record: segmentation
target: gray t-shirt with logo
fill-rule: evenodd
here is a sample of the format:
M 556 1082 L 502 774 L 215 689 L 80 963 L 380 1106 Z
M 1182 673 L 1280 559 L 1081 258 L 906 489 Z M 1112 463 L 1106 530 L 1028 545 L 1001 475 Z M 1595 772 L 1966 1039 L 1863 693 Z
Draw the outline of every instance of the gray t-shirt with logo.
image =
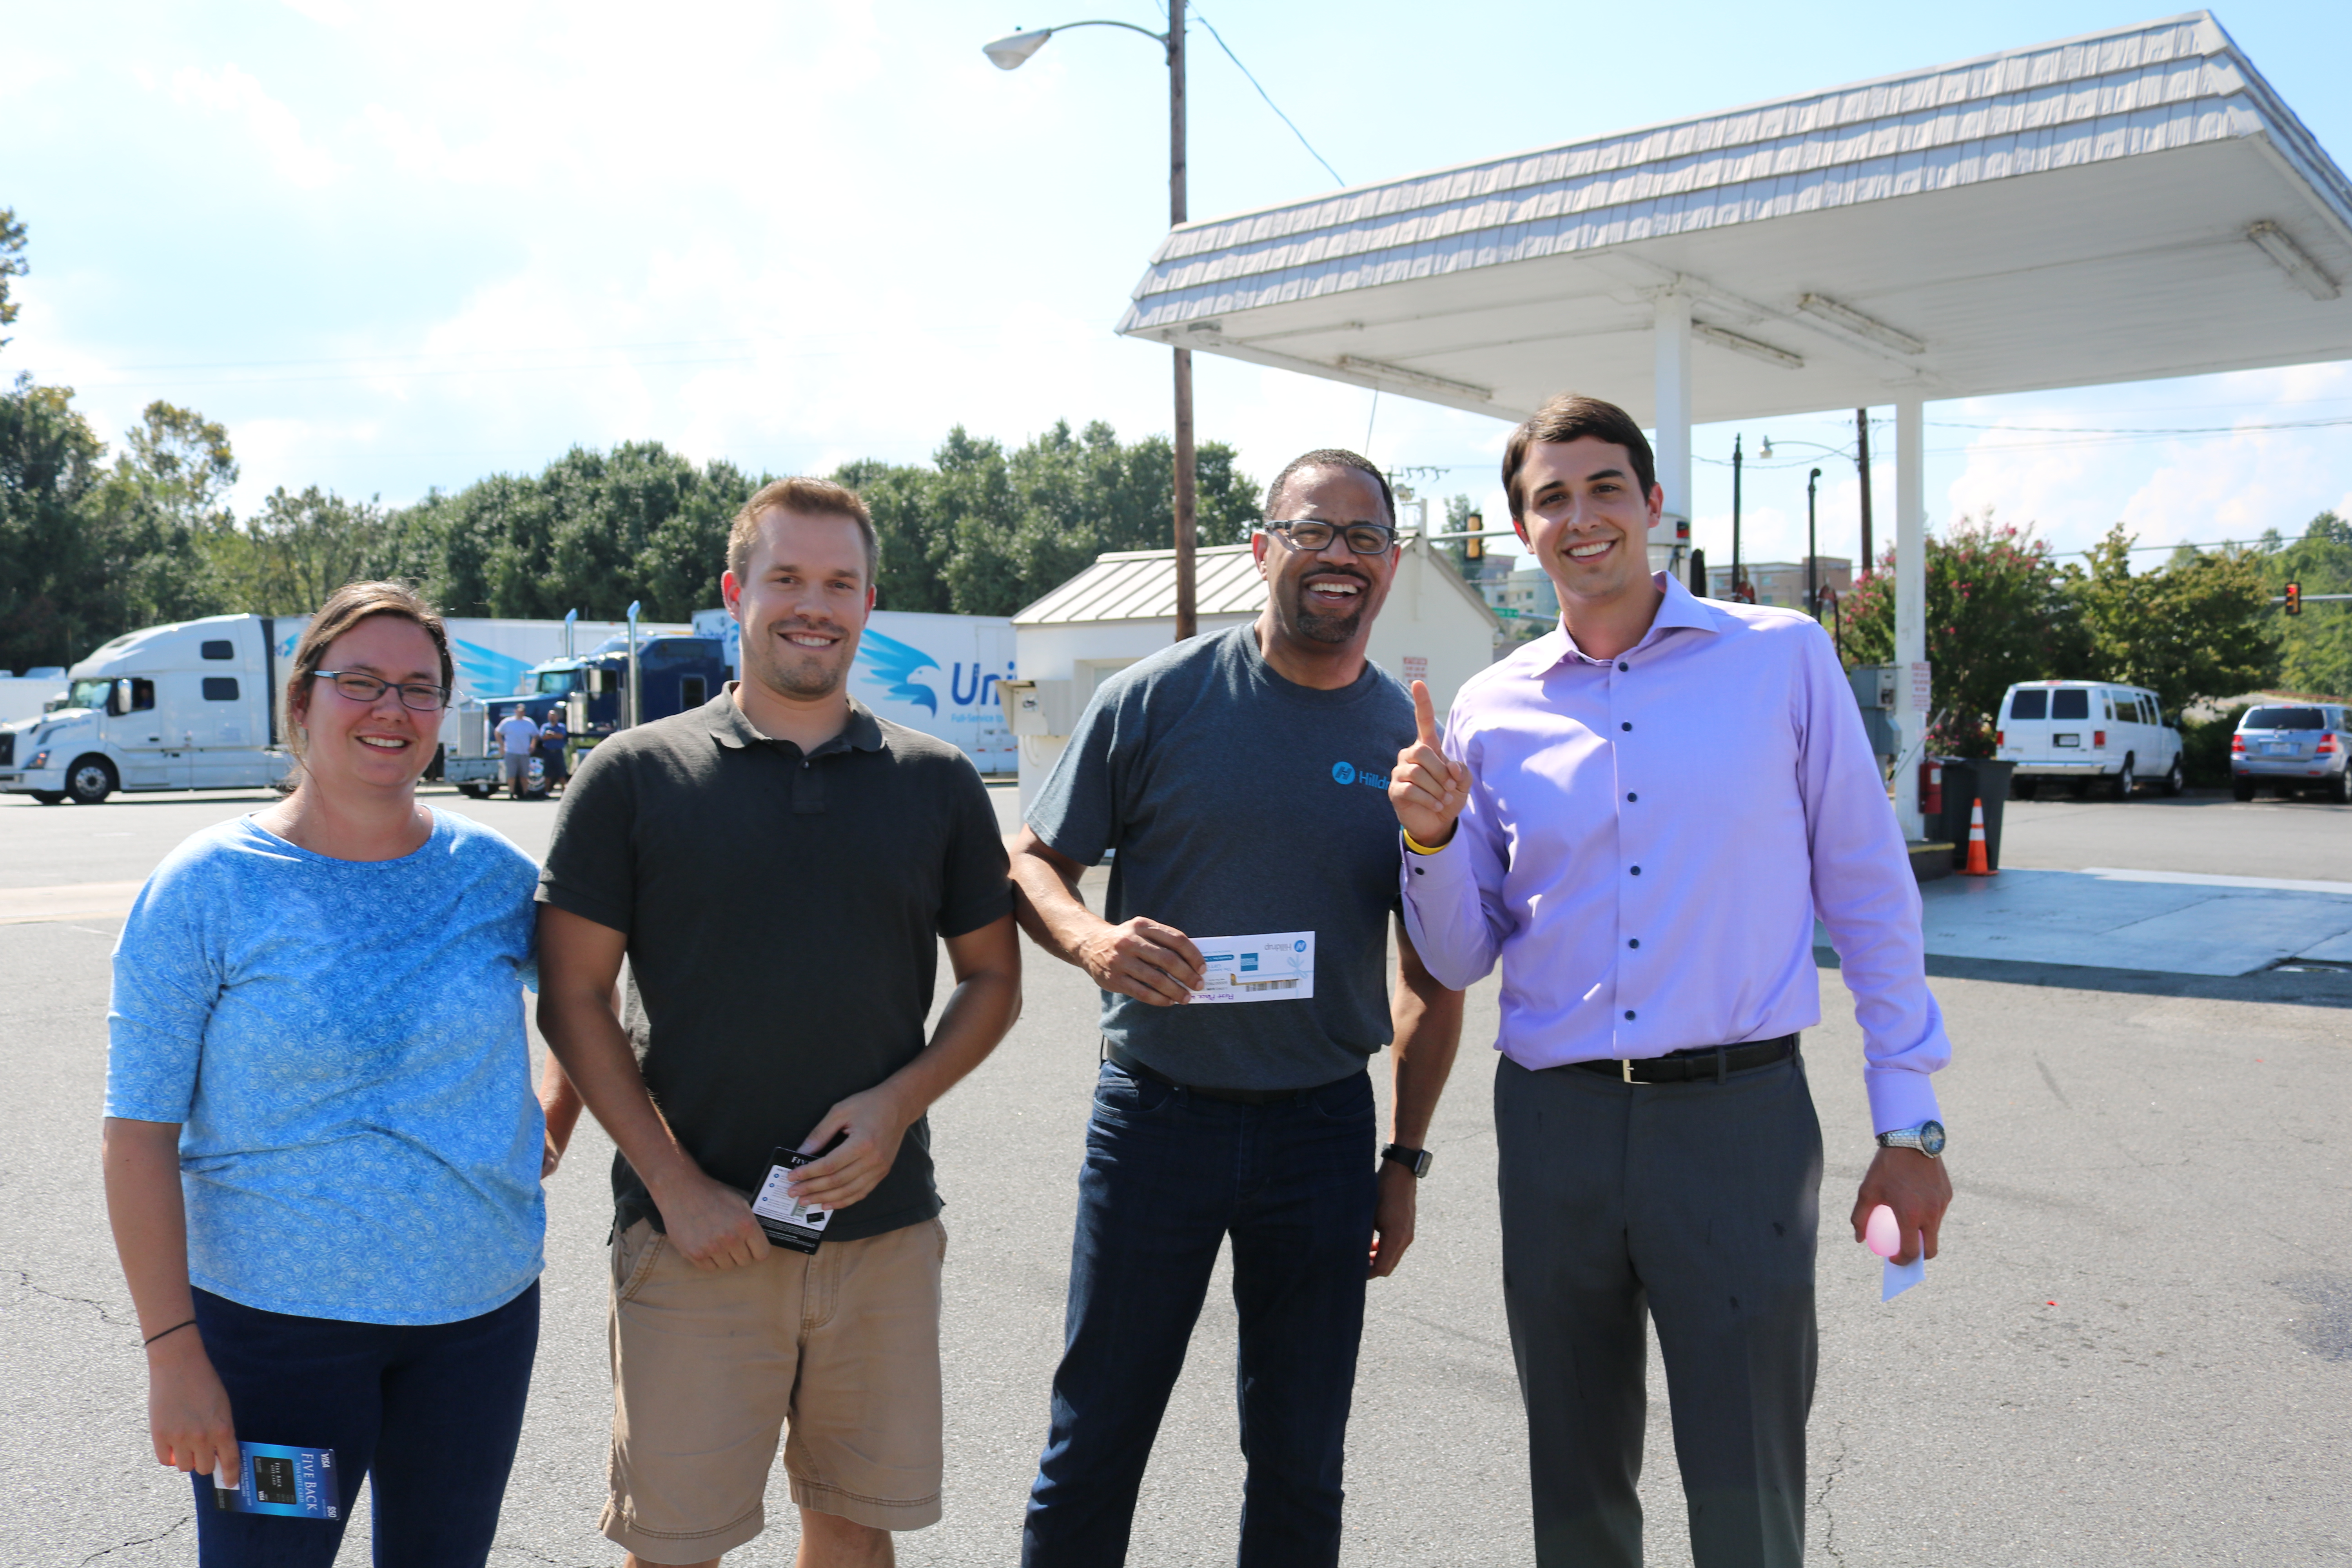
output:
M 1216 1088 L 1274 1089 L 1309 1088 L 1354 1073 L 1391 1038 L 1385 955 L 1389 919 L 1398 906 L 1398 827 L 1384 790 L 1395 756 L 1416 734 L 1410 696 L 1396 679 L 1374 665 L 1343 690 L 1302 688 L 1273 671 L 1260 653 L 1254 625 L 1182 642 L 1113 675 L 1098 689 L 1025 820 L 1046 846 L 1087 866 L 1115 848 L 1105 917 L 1115 922 L 1147 916 L 1197 938 L 1313 931 L 1316 963 L 1313 998 L 1165 1008 L 1104 992 L 1102 1033 L 1150 1067 L 1181 1082 Z

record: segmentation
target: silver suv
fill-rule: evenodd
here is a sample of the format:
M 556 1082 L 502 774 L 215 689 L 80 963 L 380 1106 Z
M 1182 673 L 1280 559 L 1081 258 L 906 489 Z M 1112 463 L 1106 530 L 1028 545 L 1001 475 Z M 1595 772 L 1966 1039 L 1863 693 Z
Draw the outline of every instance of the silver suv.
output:
M 2266 704 L 2249 709 L 2242 715 L 2231 741 L 2231 764 L 2235 799 L 2251 801 L 2261 784 L 2272 783 L 2284 797 L 2306 788 L 2320 788 L 2332 802 L 2352 805 L 2352 772 L 2347 772 L 2347 758 L 2352 758 L 2352 710 L 2334 704 Z

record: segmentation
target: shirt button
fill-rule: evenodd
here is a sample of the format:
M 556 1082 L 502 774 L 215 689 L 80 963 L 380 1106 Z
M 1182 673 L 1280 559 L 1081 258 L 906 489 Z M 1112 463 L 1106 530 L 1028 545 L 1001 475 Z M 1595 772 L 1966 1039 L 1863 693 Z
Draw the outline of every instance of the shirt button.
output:
M 1637 949 L 1641 946 L 1638 939 L 1629 939 L 1629 948 Z
M 1624 1014 L 1625 1019 L 1629 1021 L 1634 1020 L 1636 1016 L 1635 1011 L 1632 1009 L 1627 1009 Z
M 1641 868 L 1637 865 L 1631 868 L 1631 874 L 1637 877 L 1641 874 Z
M 1623 721 L 1621 725 L 1621 729 L 1625 731 L 1629 731 L 1633 728 L 1630 721 Z
M 1621 661 L 1618 665 L 1618 669 L 1622 672 L 1630 672 L 1630 663 Z
M 1413 874 L 1417 875 L 1421 875 L 1424 874 L 1423 869 L 1417 867 L 1413 868 Z
M 1626 798 L 1629 803 L 1638 801 L 1638 794 L 1634 792 L 1628 792 Z

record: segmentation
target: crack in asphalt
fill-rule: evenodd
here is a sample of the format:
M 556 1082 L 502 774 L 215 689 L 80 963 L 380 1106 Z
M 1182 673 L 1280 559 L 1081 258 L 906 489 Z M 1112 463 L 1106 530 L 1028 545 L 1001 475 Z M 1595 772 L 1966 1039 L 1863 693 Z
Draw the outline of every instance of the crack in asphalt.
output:
M 6 1272 L 14 1275 L 20 1285 L 35 1293 L 59 1301 L 88 1306 L 98 1313 L 101 1321 L 110 1326 L 133 1328 L 137 1326 L 135 1318 L 128 1321 L 115 1318 L 104 1303 L 91 1299 L 69 1295 L 47 1289 L 35 1281 L 27 1270 L 11 1269 Z
M 84 1565 L 94 1563 L 116 1552 L 138 1545 L 152 1543 L 169 1538 L 193 1521 L 194 1516 L 191 1512 L 183 1516 L 163 1531 L 155 1534 L 121 1542 L 100 1550 L 80 1560 L 80 1563 Z
M 1409 1310 L 1399 1309 L 1389 1309 L 1390 1313 L 1471 1343 L 1508 1354 L 1512 1347 L 1507 1342 L 1499 1342 Z
M 2036 1067 L 2051 1091 L 2063 1108 L 2073 1110 L 2071 1102 L 2039 1053 L 2034 1053 L 2032 1058 Z
M 1837 1452 L 1826 1468 L 1820 1490 L 1813 1500 L 1825 1518 L 1826 1525 L 1822 1544 L 1823 1552 L 1833 1561 L 1843 1563 L 1844 1559 L 1835 1542 L 1835 1514 L 1829 1502 L 1830 1496 L 1848 1453 L 1846 1423 L 1842 1419 L 1837 1425 Z

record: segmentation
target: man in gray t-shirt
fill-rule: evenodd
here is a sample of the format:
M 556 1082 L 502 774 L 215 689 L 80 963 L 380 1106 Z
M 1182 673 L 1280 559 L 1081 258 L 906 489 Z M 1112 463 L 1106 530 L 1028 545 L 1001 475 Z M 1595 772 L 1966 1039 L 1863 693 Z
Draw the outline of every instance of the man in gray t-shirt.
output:
M 1387 763 L 1416 733 L 1412 700 L 1363 650 L 1400 560 L 1387 482 L 1355 454 L 1323 449 L 1297 459 L 1275 480 L 1254 550 L 1270 595 L 1255 624 L 1174 645 L 1106 681 L 1029 815 L 1012 861 L 1023 927 L 1048 952 L 1086 970 L 1101 987 L 1104 1054 L 1083 1171 L 1063 1357 L 1053 1385 L 1052 1426 L 1024 1529 L 1024 1568 L 1123 1562 L 1140 1478 L 1220 1250 L 1230 1237 L 1239 1321 L 1243 1437 L 1247 1461 L 1241 1568 L 1307 1568 L 1338 1561 L 1343 1447 L 1367 1279 L 1391 1272 L 1410 1241 L 1426 1131 L 1458 1040 L 1462 999 L 1430 978 L 1399 926 L 1395 996 L 1386 987 L 1385 959 L 1397 907 L 1395 819 L 1386 801 Z M 1394 1037 L 1394 1140 L 1374 1163 L 1375 1110 L 1365 1062 Z M 1086 908 L 1076 880 L 1108 850 L 1116 851 L 1103 916 Z

